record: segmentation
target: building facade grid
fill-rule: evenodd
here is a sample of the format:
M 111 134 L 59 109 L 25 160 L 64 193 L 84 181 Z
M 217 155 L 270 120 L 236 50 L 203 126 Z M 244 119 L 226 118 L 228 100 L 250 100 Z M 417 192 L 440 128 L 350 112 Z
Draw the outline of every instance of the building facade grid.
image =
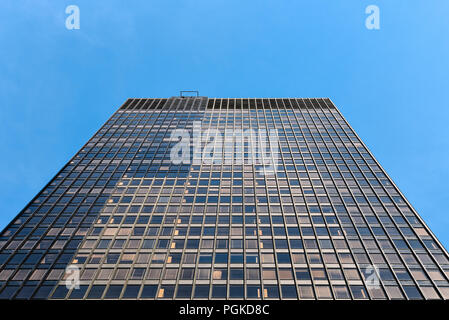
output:
M 225 99 L 173 97 L 169 99 L 128 99 L 87 143 L 0 234 L 0 299 L 342 299 L 449 299 L 449 265 L 448 254 L 329 99 Z M 223 150 L 212 164 L 175 164 L 169 159 L 174 142 L 169 138 L 174 129 L 193 129 L 195 121 L 201 121 L 201 129 L 240 130 L 276 129 L 279 137 L 279 163 L 275 175 L 262 175 L 256 164 L 219 161 L 226 158 L 235 159 L 247 156 L 248 150 Z M 67 266 L 79 268 L 79 288 L 67 288 Z M 380 283 L 374 287 L 368 281 L 375 268 Z M 258 137 L 251 130 L 247 138 L 253 141 Z

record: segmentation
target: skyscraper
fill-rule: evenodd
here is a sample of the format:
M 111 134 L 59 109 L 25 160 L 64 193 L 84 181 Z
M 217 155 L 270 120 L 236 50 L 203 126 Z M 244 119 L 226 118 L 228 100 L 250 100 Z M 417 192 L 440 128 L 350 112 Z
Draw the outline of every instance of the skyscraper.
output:
M 449 265 L 448 254 L 329 99 L 218 99 L 203 97 L 174 97 L 167 99 L 128 99 L 101 128 L 0 234 L 0 299 L 449 299 Z

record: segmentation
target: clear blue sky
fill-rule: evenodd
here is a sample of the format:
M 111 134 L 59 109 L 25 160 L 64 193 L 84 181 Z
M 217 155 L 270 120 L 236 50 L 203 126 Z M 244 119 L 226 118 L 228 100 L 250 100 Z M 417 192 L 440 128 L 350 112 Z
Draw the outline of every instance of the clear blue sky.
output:
M 178 94 L 179 90 L 199 90 L 202 95 L 213 97 L 330 97 L 444 245 L 449 248 L 449 138 L 449 110 L 448 105 L 449 73 L 449 0 L 384 0 L 242 1 L 229 0 L 87 1 L 76 0 L 66 1 L 43 0 L 37 1 L 3 0 L 0 4 L 0 163 L 3 181 L 0 185 L 0 230 L 8 223 L 128 97 L 168 97 Z M 80 7 L 81 29 L 68 31 L 65 27 L 65 7 L 74 3 Z M 380 30 L 366 30 L 365 25 L 365 7 L 371 3 L 380 7 Z

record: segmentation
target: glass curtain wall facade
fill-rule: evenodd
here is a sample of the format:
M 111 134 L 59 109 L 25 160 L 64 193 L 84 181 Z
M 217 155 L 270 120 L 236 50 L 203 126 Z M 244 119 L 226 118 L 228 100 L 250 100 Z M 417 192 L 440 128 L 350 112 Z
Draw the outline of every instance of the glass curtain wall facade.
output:
M 87 143 L 0 234 L 0 299 L 332 299 L 449 299 L 449 262 L 447 253 L 329 99 L 217 99 L 202 97 L 175 97 L 167 99 L 128 99 Z M 203 129 L 277 129 L 279 153 L 276 175 L 261 175 L 256 165 L 243 163 L 175 164 L 170 160 L 170 151 L 175 143 L 169 139 L 173 129 L 192 129 L 194 121 L 200 121 Z M 79 286 L 72 288 L 67 286 L 67 266 L 78 268 Z M 373 274 L 377 276 L 378 283 L 367 282 Z

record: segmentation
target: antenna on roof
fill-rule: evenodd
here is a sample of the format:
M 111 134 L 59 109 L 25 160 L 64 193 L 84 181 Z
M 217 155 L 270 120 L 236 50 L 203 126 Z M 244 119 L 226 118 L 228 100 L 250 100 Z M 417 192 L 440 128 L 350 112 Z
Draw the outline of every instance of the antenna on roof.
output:
M 185 91 L 180 91 L 180 97 L 190 97 L 194 95 L 184 95 L 184 93 L 195 93 L 197 98 L 199 95 L 199 91 L 191 90 L 183 90 Z

